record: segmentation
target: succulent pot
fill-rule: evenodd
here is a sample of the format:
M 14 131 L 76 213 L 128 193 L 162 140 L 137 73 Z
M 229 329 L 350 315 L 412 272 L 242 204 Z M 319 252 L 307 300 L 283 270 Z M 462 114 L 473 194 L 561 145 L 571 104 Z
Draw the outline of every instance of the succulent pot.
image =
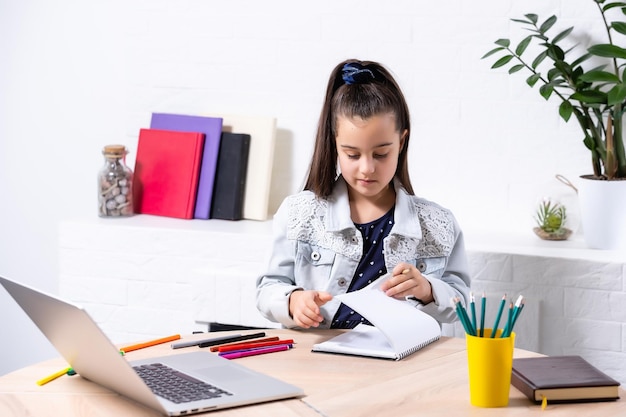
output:
M 536 227 L 532 229 L 536 235 L 540 238 L 544 240 L 555 240 L 553 241 L 567 240 L 572 234 L 572 230 L 564 227 L 557 230 L 553 232 L 548 232 L 544 230 L 543 231 L 540 227 Z

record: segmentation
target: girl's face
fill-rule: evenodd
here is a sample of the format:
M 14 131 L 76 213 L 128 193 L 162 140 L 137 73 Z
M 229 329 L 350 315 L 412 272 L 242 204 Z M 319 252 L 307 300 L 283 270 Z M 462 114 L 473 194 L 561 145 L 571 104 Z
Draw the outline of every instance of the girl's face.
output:
M 337 119 L 337 128 L 336 145 L 338 153 L 338 162 L 342 174 L 352 192 L 356 192 L 360 196 L 370 199 L 380 197 L 390 190 L 388 186 L 395 174 L 398 162 L 399 153 L 402 148 L 406 131 L 401 133 L 396 130 L 396 116 L 390 112 L 373 116 L 365 121 L 359 117 L 349 118 L 340 115 Z

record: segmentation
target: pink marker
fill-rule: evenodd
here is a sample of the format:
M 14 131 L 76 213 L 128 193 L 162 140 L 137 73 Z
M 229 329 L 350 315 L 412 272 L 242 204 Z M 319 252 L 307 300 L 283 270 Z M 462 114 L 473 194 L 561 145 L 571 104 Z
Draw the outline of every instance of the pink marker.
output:
M 228 359 L 233 359 L 250 356 L 265 354 L 275 352 L 289 350 L 293 346 L 290 344 L 288 345 L 281 345 L 264 348 L 251 349 L 247 351 L 242 351 L 222 354 L 221 357 Z

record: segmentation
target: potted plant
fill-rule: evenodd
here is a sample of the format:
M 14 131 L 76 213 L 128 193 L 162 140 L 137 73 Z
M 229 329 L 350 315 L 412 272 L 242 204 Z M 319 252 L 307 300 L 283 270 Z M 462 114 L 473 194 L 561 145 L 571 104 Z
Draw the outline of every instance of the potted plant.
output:
M 569 238 L 573 231 L 566 226 L 567 222 L 567 211 L 565 206 L 549 199 L 545 199 L 540 202 L 536 210 L 535 219 L 537 226 L 533 230 L 541 239 L 548 240 L 565 240 Z
M 529 31 L 528 35 L 513 47 L 509 39 L 499 39 L 494 43 L 498 46 L 486 53 L 482 59 L 495 55 L 499 56 L 491 68 L 495 69 L 507 66 L 509 74 L 525 71 L 530 74 L 525 81 L 530 87 L 539 86 L 539 93 L 546 100 L 556 96 L 560 101 L 558 109 L 560 116 L 567 122 L 573 115 L 582 131 L 583 143 L 590 152 L 593 174 L 582 175 L 578 192 L 580 201 L 582 225 L 587 243 L 594 248 L 612 249 L 626 245 L 626 160 L 624 149 L 623 120 L 626 107 L 626 49 L 616 44 L 617 39 L 626 34 L 626 3 L 607 0 L 590 0 L 599 12 L 599 19 L 606 33 L 606 39 L 583 48 L 573 40 L 575 36 L 574 27 L 556 30 L 557 17 L 553 15 L 541 22 L 537 15 L 530 13 L 519 19 L 511 19 Z M 526 57 L 532 48 L 539 52 L 535 57 Z M 612 20 L 610 16 L 619 16 L 618 20 Z M 606 220 L 609 224 L 603 225 L 599 223 Z

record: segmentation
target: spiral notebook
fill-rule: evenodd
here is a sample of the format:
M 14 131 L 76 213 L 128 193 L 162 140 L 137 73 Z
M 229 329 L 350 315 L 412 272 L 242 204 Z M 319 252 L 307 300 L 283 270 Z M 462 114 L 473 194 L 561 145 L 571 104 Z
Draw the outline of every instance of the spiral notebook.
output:
M 380 285 L 389 277 L 389 273 L 363 289 L 345 294 L 336 296 L 336 298 L 368 319 L 373 325 L 360 324 L 350 331 L 341 334 L 329 340 L 314 345 L 311 351 L 318 352 L 343 354 L 399 360 L 438 340 L 441 336 L 441 328 L 438 322 L 431 316 L 416 308 L 406 301 L 395 299 L 384 294 L 380 289 Z

